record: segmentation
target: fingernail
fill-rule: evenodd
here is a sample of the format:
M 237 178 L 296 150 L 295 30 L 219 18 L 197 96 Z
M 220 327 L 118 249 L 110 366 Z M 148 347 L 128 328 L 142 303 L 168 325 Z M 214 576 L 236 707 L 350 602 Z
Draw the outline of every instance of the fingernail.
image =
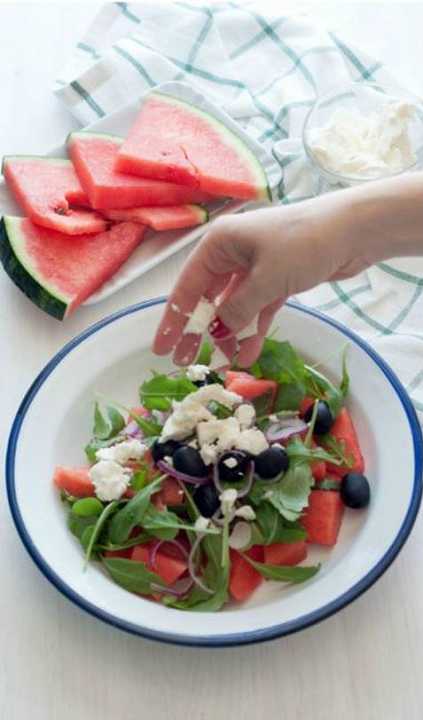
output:
M 220 318 L 216 317 L 209 325 L 209 331 L 213 338 L 218 340 L 222 340 L 227 338 L 233 333 L 223 322 Z

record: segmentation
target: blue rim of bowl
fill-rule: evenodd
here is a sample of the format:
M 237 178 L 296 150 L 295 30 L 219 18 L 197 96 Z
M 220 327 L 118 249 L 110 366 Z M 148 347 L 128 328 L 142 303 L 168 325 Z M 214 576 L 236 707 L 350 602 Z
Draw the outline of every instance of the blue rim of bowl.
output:
M 291 308 L 312 316 L 335 328 L 365 351 L 377 365 L 395 391 L 401 403 L 408 421 L 414 448 L 414 478 L 412 495 L 408 509 L 399 531 L 388 549 L 371 570 L 347 591 L 320 608 L 297 618 L 265 629 L 196 638 L 188 635 L 150 630 L 126 621 L 100 609 L 71 589 L 61 577 L 56 574 L 40 554 L 25 526 L 16 497 L 15 478 L 15 456 L 21 428 L 27 411 L 39 390 L 59 363 L 74 349 L 99 330 L 124 317 L 164 303 L 166 298 L 160 297 L 131 306 L 107 317 L 88 328 L 64 346 L 47 364 L 34 381 L 21 402 L 11 428 L 6 455 L 6 481 L 8 501 L 16 529 L 27 551 L 43 575 L 67 598 L 83 610 L 114 627 L 145 638 L 172 644 L 199 647 L 219 647 L 244 645 L 271 640 L 302 630 L 331 616 L 353 601 L 373 585 L 386 570 L 397 556 L 412 530 L 420 506 L 422 495 L 423 442 L 422 433 L 415 410 L 407 393 L 397 377 L 385 362 L 368 344 L 341 324 L 315 310 L 291 302 L 286 304 Z

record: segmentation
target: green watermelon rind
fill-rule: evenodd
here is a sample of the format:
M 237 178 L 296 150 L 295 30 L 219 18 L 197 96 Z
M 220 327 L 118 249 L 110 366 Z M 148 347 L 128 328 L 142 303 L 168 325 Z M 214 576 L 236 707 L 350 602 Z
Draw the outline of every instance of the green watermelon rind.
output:
M 24 219 L 12 216 L 4 216 L 0 221 L 0 260 L 6 272 L 18 288 L 33 302 L 41 309 L 57 319 L 63 320 L 66 314 L 72 299 L 60 293 L 43 278 L 35 267 L 25 249 L 25 235 L 19 230 Z
M 260 195 L 256 200 L 272 200 L 272 196 L 266 173 L 261 163 L 251 148 L 233 131 L 225 126 L 223 122 L 212 115 L 185 100 L 181 100 L 169 94 L 153 91 L 148 97 L 154 96 L 167 103 L 173 105 L 177 105 L 185 109 L 189 108 L 189 112 L 198 116 L 211 125 L 221 138 L 224 143 L 232 147 L 243 160 L 250 169 L 256 179 L 256 187 L 260 191 Z
M 16 161 L 27 161 L 41 162 L 46 164 L 55 165 L 65 165 L 71 168 L 72 164 L 68 158 L 56 158 L 43 156 L 23 155 L 14 155 L 12 156 L 4 156 L 2 162 L 1 173 L 4 174 L 5 167 L 9 162 Z
M 112 134 L 106 133 L 97 132 L 81 131 L 74 131 L 67 136 L 66 145 L 69 147 L 72 143 L 73 139 L 82 139 L 80 140 L 98 138 L 102 140 L 109 140 L 117 145 L 123 144 L 124 139 L 120 136 Z

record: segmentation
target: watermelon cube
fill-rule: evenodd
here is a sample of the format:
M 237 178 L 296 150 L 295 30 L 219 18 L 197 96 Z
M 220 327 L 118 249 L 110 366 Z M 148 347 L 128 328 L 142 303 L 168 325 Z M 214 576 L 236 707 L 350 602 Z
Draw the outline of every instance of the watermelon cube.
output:
M 343 517 L 344 507 L 339 492 L 330 490 L 314 490 L 310 493 L 309 500 L 309 504 L 300 522 L 307 532 L 307 542 L 328 546 L 332 546 L 336 544 Z

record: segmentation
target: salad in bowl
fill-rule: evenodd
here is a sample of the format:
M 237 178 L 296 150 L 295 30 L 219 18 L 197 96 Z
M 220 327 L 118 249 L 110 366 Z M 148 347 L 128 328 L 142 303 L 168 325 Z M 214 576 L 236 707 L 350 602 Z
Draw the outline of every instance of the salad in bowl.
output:
M 319 572 L 320 564 L 306 561 L 312 546 L 335 547 L 346 507 L 356 511 L 365 509 L 370 501 L 370 487 L 353 420 L 345 403 L 350 388 L 345 351 L 340 359 L 342 370 L 340 386 L 334 384 L 317 365 L 309 365 L 289 342 L 266 338 L 260 357 L 248 371 L 230 367 L 211 369 L 213 348 L 208 341 L 201 348 L 196 364 L 167 373 L 154 372 L 142 382 L 133 407 L 124 407 L 114 398 L 99 398 L 95 404 L 93 433 L 85 448 L 86 464 L 76 467 L 56 466 L 53 482 L 61 494 L 70 533 L 80 542 L 86 563 L 97 563 L 117 585 L 132 593 L 179 610 L 219 612 L 225 605 L 245 602 L 263 582 L 270 580 L 286 584 L 305 583 Z

